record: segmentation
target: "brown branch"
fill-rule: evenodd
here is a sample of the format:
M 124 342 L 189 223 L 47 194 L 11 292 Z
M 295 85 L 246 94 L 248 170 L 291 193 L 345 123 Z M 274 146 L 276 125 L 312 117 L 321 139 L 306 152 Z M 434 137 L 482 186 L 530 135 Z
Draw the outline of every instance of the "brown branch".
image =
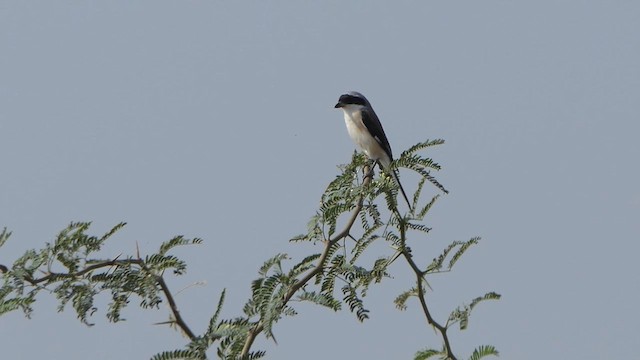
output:
M 400 225 L 401 239 L 403 246 L 402 253 L 407 262 L 414 272 L 416 276 L 418 296 L 422 309 L 429 324 L 437 329 L 441 334 L 444 342 L 447 358 L 450 360 L 457 360 L 452 351 L 449 339 L 447 333 L 448 327 L 443 326 L 433 319 L 426 302 L 423 284 L 424 280 L 424 273 L 417 265 L 413 259 L 412 255 L 407 251 L 404 245 L 406 238 L 406 228 L 403 220 L 399 217 Z
M 196 340 L 196 336 L 188 326 L 180 314 L 176 303 L 164 279 L 161 275 L 156 276 L 156 280 L 160 286 L 165 295 L 170 306 L 172 312 L 175 319 L 175 323 L 189 338 L 192 341 Z
M 356 220 L 360 211 L 362 210 L 364 199 L 364 193 L 358 200 L 357 204 L 345 226 L 341 231 L 332 238 L 327 241 L 316 266 L 312 269 L 302 278 L 292 285 L 288 292 L 284 295 L 281 307 L 285 306 L 300 288 L 304 286 L 310 280 L 321 272 L 328 257 L 332 246 L 342 239 L 348 236 L 352 227 Z M 253 329 L 250 330 L 244 344 L 241 354 L 241 358 L 247 356 L 255 339 L 264 329 L 264 325 L 262 321 L 258 321 Z M 362 186 L 368 185 L 371 181 L 373 175 L 367 164 L 363 169 L 365 176 Z
M 47 275 L 40 278 L 25 278 L 28 282 L 34 285 L 51 280 L 53 278 L 70 278 L 75 277 L 82 276 L 92 271 L 105 267 L 119 266 L 132 265 L 137 265 L 141 266 L 143 263 L 142 259 L 129 259 L 121 260 L 113 259 L 115 260 L 106 261 L 94 264 L 87 267 L 79 271 L 71 273 L 53 273 L 51 272 Z

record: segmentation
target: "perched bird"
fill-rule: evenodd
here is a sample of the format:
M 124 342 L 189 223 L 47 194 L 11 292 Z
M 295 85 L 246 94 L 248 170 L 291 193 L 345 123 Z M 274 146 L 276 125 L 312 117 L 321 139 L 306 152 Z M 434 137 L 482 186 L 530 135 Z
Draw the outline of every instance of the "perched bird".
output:
M 397 174 L 394 170 L 390 169 L 390 165 L 393 159 L 392 151 L 379 119 L 368 100 L 361 93 L 355 92 L 350 92 L 340 96 L 339 100 L 335 107 L 343 110 L 346 127 L 351 138 L 362 151 L 372 160 L 376 162 L 386 171 L 393 176 L 399 187 L 401 192 L 410 209 L 411 207 L 409 200 L 400 182 Z

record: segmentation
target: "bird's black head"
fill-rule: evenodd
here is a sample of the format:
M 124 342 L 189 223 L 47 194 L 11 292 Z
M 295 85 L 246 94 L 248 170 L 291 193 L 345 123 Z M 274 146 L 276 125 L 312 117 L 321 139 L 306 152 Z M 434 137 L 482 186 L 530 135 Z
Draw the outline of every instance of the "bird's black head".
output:
M 348 105 L 355 105 L 366 106 L 368 102 L 366 98 L 361 94 L 357 92 L 352 92 L 345 94 L 341 95 L 338 102 L 333 108 L 340 108 L 344 107 Z

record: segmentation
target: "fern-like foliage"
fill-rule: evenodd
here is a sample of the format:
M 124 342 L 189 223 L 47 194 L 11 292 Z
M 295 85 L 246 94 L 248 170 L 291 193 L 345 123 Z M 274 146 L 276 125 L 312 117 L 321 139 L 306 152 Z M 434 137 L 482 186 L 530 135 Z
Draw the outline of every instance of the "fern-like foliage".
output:
M 496 348 L 490 345 L 483 345 L 478 347 L 477 347 L 469 358 L 469 360 L 479 360 L 485 357 L 490 356 L 499 356 L 499 353 Z
M 0 231 L 0 246 L 1 248 L 4 244 L 9 238 L 11 236 L 11 232 L 8 231 L 6 227 L 4 227 L 2 231 L 1 233 Z M 6 270 L 7 269 L 3 270 L 6 271 Z
M 245 317 L 239 317 L 232 319 L 219 321 L 215 328 L 215 332 L 220 340 L 218 344 L 217 354 L 220 359 L 240 359 L 243 351 L 244 344 L 250 331 L 255 325 L 255 323 L 250 321 Z M 246 355 L 254 358 L 258 358 L 264 355 L 264 352 L 260 351 Z
M 489 292 L 483 296 L 474 298 L 469 304 L 461 306 L 452 311 L 447 322 L 447 326 L 450 326 L 456 323 L 459 323 L 460 329 L 464 330 L 467 328 L 470 315 L 472 311 L 476 305 L 483 301 L 490 300 L 498 300 L 502 296 L 494 292 Z
M 395 168 L 403 167 L 412 170 L 420 175 L 424 179 L 430 182 L 444 193 L 448 193 L 444 186 L 438 182 L 438 181 L 435 177 L 431 175 L 430 170 L 435 170 L 437 171 L 441 169 L 440 165 L 436 163 L 430 158 L 425 158 L 415 153 L 426 148 L 443 144 L 445 140 L 439 139 L 429 140 L 417 144 L 404 151 L 401 155 L 392 165 Z
M 407 305 L 406 304 L 409 298 L 419 295 L 417 289 L 413 288 L 410 289 L 399 294 L 395 299 L 394 302 L 396 304 L 396 308 L 403 311 L 407 309 Z
M 207 358 L 197 351 L 189 350 L 184 350 L 176 350 L 163 352 L 155 355 L 150 360 L 202 360 Z
M 433 259 L 432 263 L 427 267 L 427 273 L 437 272 L 442 270 L 444 264 L 447 259 L 449 259 L 449 262 L 446 270 L 449 271 L 466 251 L 470 247 L 477 244 L 480 240 L 480 237 L 475 237 L 465 242 L 459 241 L 455 241 L 448 245 L 443 251 L 437 258 Z M 449 258 L 449 256 L 453 251 L 453 255 Z
M 309 292 L 305 291 L 296 297 L 300 301 L 306 301 L 314 303 L 328 308 L 335 311 L 341 310 L 342 304 L 341 302 L 328 295 L 324 293 Z
M 498 294 L 490 292 L 454 310 L 444 326 L 440 325 L 426 309 L 427 277 L 439 272 L 450 271 L 471 246 L 478 243 L 479 238 L 453 242 L 426 266 L 419 265 L 409 245 L 414 238 L 424 241 L 432 228 L 424 223 L 424 219 L 441 195 L 449 191 L 433 176 L 442 166 L 420 153 L 445 142 L 438 139 L 419 143 L 406 150 L 386 170 L 376 173 L 376 164 L 355 151 L 350 163 L 339 166 L 339 173 L 328 185 L 321 197 L 318 209 L 308 222 L 306 232 L 293 237 L 290 241 L 323 248 L 296 262 L 283 252 L 266 260 L 258 270 L 258 276 L 251 284 L 251 294 L 243 306 L 241 315 L 229 319 L 222 316 L 227 290 L 222 291 L 206 327 L 200 334 L 192 331 L 181 317 L 174 299 L 163 278 L 164 274 L 183 275 L 188 265 L 172 252 L 176 247 L 201 244 L 202 240 L 176 236 L 163 243 L 155 253 L 110 259 L 99 255 L 103 244 L 124 227 L 126 223 L 119 223 L 101 236 L 89 235 L 91 222 L 73 222 L 41 250 L 28 250 L 9 267 L 0 265 L 3 283 L 0 287 L 0 315 L 21 309 L 27 317 L 32 313 L 37 294 L 45 288 L 59 299 L 59 311 L 72 307 L 81 322 L 91 326 L 90 318 L 98 311 L 96 297 L 106 295 L 110 300 L 105 313 L 109 321 L 123 321 L 122 312 L 135 298 L 141 308 L 158 308 L 162 302 L 168 302 L 171 313 L 167 324 L 179 328 L 189 339 L 183 349 L 164 351 L 153 356 L 152 360 L 187 359 L 205 359 L 213 347 L 218 358 L 233 360 L 251 360 L 265 357 L 265 351 L 251 349 L 256 337 L 261 335 L 275 342 L 275 325 L 284 318 L 297 315 L 296 303 L 306 302 L 337 311 L 347 307 L 360 322 L 371 316 L 365 302 L 370 287 L 391 277 L 390 267 L 397 259 L 404 259 L 416 274 L 416 285 L 398 295 L 394 302 L 398 309 L 407 310 L 411 299 L 417 298 L 430 324 L 442 334 L 444 346 L 441 350 L 426 349 L 417 352 L 413 359 L 422 360 L 436 357 L 456 360 L 445 331 L 455 323 L 466 329 L 472 309 L 480 302 L 500 298 Z M 388 171 L 403 171 L 412 170 L 419 178 L 411 199 L 412 205 L 407 214 L 401 214 L 398 208 L 398 185 Z M 479 346 L 471 356 L 472 360 L 499 353 L 492 346 Z M 0 232 L 0 248 L 12 234 L 5 229 Z M 378 254 L 376 243 L 391 249 L 389 253 Z
M 113 322 L 124 320 L 121 316 L 121 310 L 130 303 L 130 297 L 135 294 L 140 300 L 140 306 L 144 308 L 157 308 L 162 301 L 161 290 L 158 280 L 163 271 L 171 269 L 177 275 L 183 274 L 186 269 L 186 263 L 174 256 L 166 253 L 175 246 L 201 243 L 200 239 L 189 240 L 182 237 L 173 238 L 161 246 L 159 253 L 147 255 L 144 259 L 129 257 L 121 259 L 111 259 L 97 257 L 104 243 L 124 227 L 125 223 L 117 224 L 101 236 L 89 235 L 91 222 L 73 222 L 59 232 L 52 243 L 46 243 L 42 250 L 27 250 L 3 275 L 4 283 L 0 290 L 0 313 L 21 309 L 28 318 L 31 314 L 36 296 L 41 290 L 49 289 L 59 301 L 58 311 L 63 311 L 69 304 L 74 309 L 79 320 L 88 326 L 93 324 L 88 320 L 98 310 L 94 305 L 95 297 L 105 292 L 110 294 L 111 301 L 108 306 L 106 317 Z M 8 236 L 6 231 L 0 234 L 0 245 Z
M 404 151 L 403 152 L 401 156 L 401 157 L 405 157 L 417 153 L 418 151 L 426 149 L 426 148 L 440 145 L 444 144 L 445 141 L 442 139 L 435 139 L 433 140 L 428 140 L 421 142 L 418 143 L 412 146 L 408 149 Z
M 355 313 L 359 321 L 363 321 L 369 318 L 369 310 L 365 309 L 364 306 L 363 300 L 358 296 L 356 288 L 348 285 L 342 286 L 342 291 L 344 295 L 344 301 L 348 304 L 351 311 Z
M 414 360 L 426 360 L 431 358 L 435 356 L 440 356 L 440 359 L 447 355 L 445 350 L 425 349 L 417 352 L 414 356 Z
M 166 255 L 168 251 L 176 247 L 180 246 L 195 245 L 199 245 L 204 241 L 200 238 L 188 239 L 181 235 L 173 238 L 168 241 L 162 243 L 157 254 L 162 256 Z

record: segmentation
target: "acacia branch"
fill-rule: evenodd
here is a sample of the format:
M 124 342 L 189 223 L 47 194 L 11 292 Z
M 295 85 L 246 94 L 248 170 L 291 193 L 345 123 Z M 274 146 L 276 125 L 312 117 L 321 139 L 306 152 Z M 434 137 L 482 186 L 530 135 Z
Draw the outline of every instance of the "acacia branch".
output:
M 298 290 L 309 282 L 314 277 L 323 271 L 324 266 L 330 253 L 330 249 L 340 240 L 348 236 L 353 225 L 362 209 L 365 195 L 361 194 L 355 207 L 351 215 L 344 228 L 332 238 L 325 242 L 325 246 L 318 261 L 316 266 L 309 271 L 306 275 L 292 285 L 284 296 L 282 301 L 281 308 L 284 308 Z M 256 323 L 254 328 L 250 330 L 245 341 L 240 357 L 242 358 L 247 356 L 255 339 L 264 329 L 264 324 L 261 320 Z M 372 181 L 373 173 L 367 164 L 363 169 L 363 173 L 365 174 L 362 186 L 366 186 Z
M 157 275 L 156 279 L 166 297 L 175 320 L 175 324 L 188 336 L 191 341 L 196 341 L 196 336 L 189 327 L 184 320 L 181 315 L 179 311 L 176 303 L 173 296 L 168 287 L 164 279 L 161 275 Z
M 107 267 L 137 265 L 142 270 L 154 276 L 156 281 L 169 304 L 170 309 L 175 320 L 173 322 L 188 336 L 191 341 L 195 340 L 196 336 L 183 319 L 173 296 L 164 279 L 161 275 L 156 275 L 147 267 L 142 259 L 126 259 L 120 260 L 116 259 L 101 262 L 90 265 L 76 272 L 64 273 L 49 273 L 45 276 L 38 278 L 25 277 L 25 280 L 35 286 L 41 283 L 62 278 L 66 279 L 80 277 L 98 269 Z
M 452 360 L 458 360 L 453 353 L 447 333 L 448 327 L 442 325 L 433 319 L 427 305 L 423 284 L 425 282 L 424 273 L 417 265 L 413 259 L 413 257 L 407 250 L 405 245 L 406 237 L 406 227 L 403 219 L 399 217 L 400 225 L 401 239 L 403 247 L 402 248 L 402 253 L 407 262 L 416 275 L 416 279 L 418 292 L 418 297 L 424 314 L 429 324 L 434 327 L 440 332 L 444 342 L 447 359 Z
M 131 265 L 135 265 L 142 266 L 143 262 L 142 259 L 129 259 L 119 260 L 115 259 L 113 260 L 105 261 L 101 262 L 88 266 L 81 270 L 75 272 L 65 273 L 57 273 L 49 272 L 47 275 L 40 278 L 35 278 L 27 277 L 24 279 L 33 285 L 36 285 L 40 283 L 45 282 L 59 278 L 70 278 L 79 277 L 98 269 L 105 267 L 122 266 Z

